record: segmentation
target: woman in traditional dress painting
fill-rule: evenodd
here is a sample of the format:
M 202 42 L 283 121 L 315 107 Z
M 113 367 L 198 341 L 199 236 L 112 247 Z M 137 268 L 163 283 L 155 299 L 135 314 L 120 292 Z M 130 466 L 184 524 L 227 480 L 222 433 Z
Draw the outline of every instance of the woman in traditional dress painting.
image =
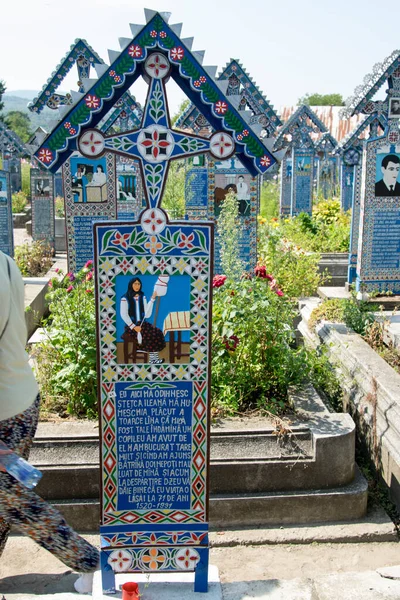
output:
M 146 319 L 150 318 L 153 310 L 155 298 L 158 296 L 154 291 L 148 303 L 142 289 L 142 281 L 137 277 L 130 279 L 126 294 L 121 298 L 120 309 L 120 313 L 125 325 L 125 333 L 129 333 L 132 337 L 137 337 L 139 349 L 149 353 L 149 360 L 150 364 L 160 364 L 165 361 L 159 357 L 159 352 L 165 348 L 166 344 L 162 331 L 158 328 L 149 323 Z

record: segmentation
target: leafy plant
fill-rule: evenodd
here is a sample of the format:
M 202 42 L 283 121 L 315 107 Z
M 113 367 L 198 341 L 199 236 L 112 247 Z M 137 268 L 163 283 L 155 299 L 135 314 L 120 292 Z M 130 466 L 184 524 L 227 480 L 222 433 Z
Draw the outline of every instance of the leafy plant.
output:
M 244 271 L 244 265 L 239 255 L 238 251 L 240 238 L 239 229 L 239 214 L 238 203 L 234 192 L 230 190 L 221 204 L 221 211 L 218 219 L 217 228 L 220 245 L 220 253 L 222 270 L 226 273 L 230 280 L 238 280 L 242 275 Z
M 280 220 L 277 224 L 281 236 L 291 241 L 302 248 L 303 250 L 315 252 L 348 252 L 350 240 L 350 227 L 351 215 L 350 211 L 345 213 L 341 212 L 339 200 L 324 200 L 320 202 L 314 207 L 312 216 L 306 213 L 302 213 L 295 217 Z
M 39 240 L 32 243 L 15 247 L 14 258 L 23 276 L 28 277 L 36 277 L 41 276 L 47 273 L 53 264 L 53 250 L 48 243 Z
M 54 199 L 55 207 L 55 216 L 59 218 L 64 218 L 65 216 L 65 211 L 64 198 L 61 196 L 56 196 L 55 201 Z
M 214 280 L 212 340 L 212 380 L 211 391 L 213 411 L 220 414 L 225 412 L 230 414 L 255 408 L 264 409 L 276 414 L 283 411 L 287 406 L 287 392 L 289 385 L 301 381 L 304 376 L 304 348 L 294 348 L 293 343 L 293 330 L 294 306 L 276 286 L 276 281 L 262 268 L 256 268 L 257 276 L 236 281 L 217 274 Z
M 318 253 L 309 253 L 282 236 L 279 221 L 274 219 L 269 224 L 260 219 L 258 231 L 259 263 L 266 266 L 268 272 L 273 273 L 281 289 L 292 298 L 298 298 L 312 295 L 326 278 L 319 270 L 318 265 L 320 257 Z
M 22 190 L 13 194 L 12 195 L 12 212 L 13 214 L 20 213 L 24 212 L 28 202 L 25 194 Z
M 273 180 L 263 182 L 261 187 L 260 198 L 260 214 L 263 219 L 269 220 L 273 218 L 277 218 L 279 215 L 279 202 L 280 192 L 278 182 Z
M 96 339 L 96 327 L 92 261 L 88 261 L 83 269 L 76 275 L 69 273 L 65 276 L 61 271 L 50 282 L 51 290 L 46 297 L 49 303 L 50 317 L 43 322 L 46 339 L 38 345 L 37 356 L 37 372 L 43 398 L 43 405 L 45 410 L 59 413 L 92 418 L 97 416 Z
M 177 220 L 184 218 L 185 212 L 185 162 L 177 160 L 179 161 L 171 161 L 168 177 L 163 196 L 163 207 L 167 212 L 171 220 Z
M 324 300 L 321 304 L 312 311 L 309 321 L 309 326 L 314 329 L 316 324 L 323 320 L 334 322 L 342 322 L 348 327 L 357 333 L 364 336 L 371 325 L 375 321 L 375 317 L 374 313 L 377 311 L 378 307 L 365 301 L 357 300 L 356 295 L 353 291 L 349 299 L 344 299 L 333 298 Z

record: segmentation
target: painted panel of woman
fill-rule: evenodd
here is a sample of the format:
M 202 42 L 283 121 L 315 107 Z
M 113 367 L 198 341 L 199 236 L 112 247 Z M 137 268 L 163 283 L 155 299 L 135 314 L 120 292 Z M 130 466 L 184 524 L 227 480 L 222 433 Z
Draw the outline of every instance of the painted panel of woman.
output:
M 160 358 L 158 353 L 165 348 L 166 345 L 163 333 L 160 329 L 154 326 L 146 320 L 151 316 L 153 309 L 156 296 L 155 292 L 148 302 L 142 290 L 142 283 L 139 277 L 134 277 L 129 282 L 126 294 L 121 298 L 120 309 L 120 313 L 125 325 L 125 332 L 137 337 L 139 348 L 149 353 L 149 360 L 150 364 L 161 364 L 165 360 Z

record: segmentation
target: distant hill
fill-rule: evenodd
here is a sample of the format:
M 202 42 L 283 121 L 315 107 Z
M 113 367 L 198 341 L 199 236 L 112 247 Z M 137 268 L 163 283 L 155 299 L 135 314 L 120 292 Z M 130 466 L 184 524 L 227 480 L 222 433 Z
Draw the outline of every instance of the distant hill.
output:
M 52 120 L 56 119 L 58 115 L 58 111 L 53 111 L 46 106 L 39 115 L 28 110 L 27 106 L 28 102 L 34 99 L 38 95 L 39 91 L 29 90 L 18 90 L 14 91 L 6 92 L 3 96 L 4 107 L 3 112 L 4 115 L 11 111 L 20 111 L 28 114 L 34 130 L 38 127 L 41 126 L 48 130 L 47 124 Z

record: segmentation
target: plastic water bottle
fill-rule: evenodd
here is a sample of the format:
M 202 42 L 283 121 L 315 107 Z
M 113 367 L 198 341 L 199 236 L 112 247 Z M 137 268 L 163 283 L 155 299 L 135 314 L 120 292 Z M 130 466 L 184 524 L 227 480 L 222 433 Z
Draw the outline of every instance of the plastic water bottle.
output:
M 29 489 L 34 488 L 42 477 L 42 473 L 32 465 L 14 452 L 9 452 L 4 455 L 1 451 L 4 450 L 9 450 L 6 444 L 0 441 L 0 462 L 6 471 L 22 484 Z

